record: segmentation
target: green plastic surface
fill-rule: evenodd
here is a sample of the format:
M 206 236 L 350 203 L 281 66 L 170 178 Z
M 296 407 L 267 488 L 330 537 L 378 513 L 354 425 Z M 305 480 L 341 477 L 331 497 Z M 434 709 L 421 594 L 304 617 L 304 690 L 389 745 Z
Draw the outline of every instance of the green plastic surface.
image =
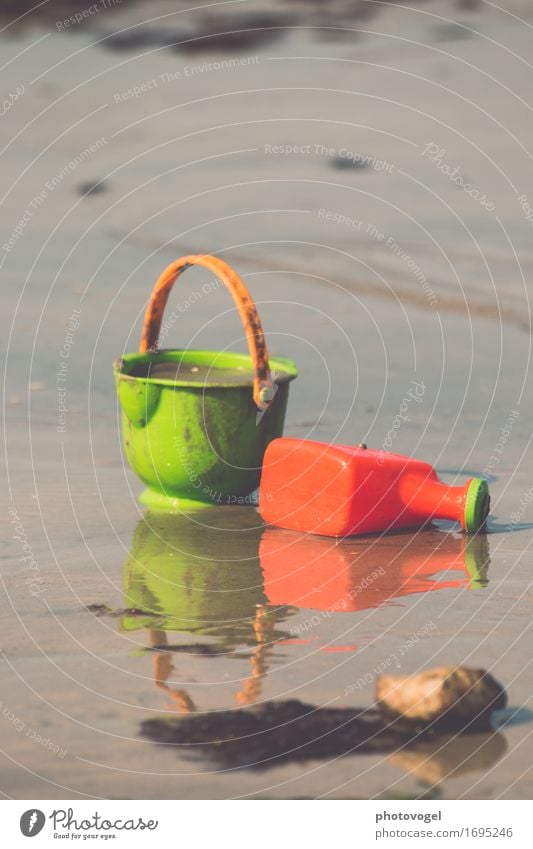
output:
M 163 350 L 158 352 L 127 354 L 113 364 L 118 397 L 122 408 L 122 431 L 125 454 L 132 468 L 148 488 L 142 495 L 142 501 L 153 509 L 177 511 L 194 503 L 222 504 L 237 503 L 258 488 L 264 452 L 270 441 L 282 435 L 290 382 L 298 373 L 294 362 L 283 358 L 270 358 L 270 367 L 277 389 L 273 401 L 265 412 L 260 413 L 253 400 L 252 385 L 229 381 L 223 385 L 214 370 L 212 382 L 196 382 L 188 376 L 185 381 L 133 376 L 131 372 L 155 362 L 174 362 L 178 364 L 206 366 L 217 369 L 253 370 L 249 355 L 213 351 Z

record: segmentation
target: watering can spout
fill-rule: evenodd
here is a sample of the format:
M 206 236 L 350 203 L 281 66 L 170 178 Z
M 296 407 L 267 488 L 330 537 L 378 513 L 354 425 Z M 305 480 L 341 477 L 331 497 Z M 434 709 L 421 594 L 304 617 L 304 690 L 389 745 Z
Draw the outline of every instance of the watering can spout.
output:
M 156 411 L 160 400 L 161 387 L 154 383 L 141 382 L 134 379 L 129 380 L 122 370 L 124 360 L 118 359 L 114 364 L 116 379 L 116 388 L 119 401 L 123 412 L 131 424 L 136 428 L 144 428 L 148 423 Z

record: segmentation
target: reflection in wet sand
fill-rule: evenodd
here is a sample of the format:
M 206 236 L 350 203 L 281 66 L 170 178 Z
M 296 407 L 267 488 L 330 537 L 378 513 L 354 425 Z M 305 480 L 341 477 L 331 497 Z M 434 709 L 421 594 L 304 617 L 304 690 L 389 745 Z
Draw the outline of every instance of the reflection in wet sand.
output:
M 360 611 L 394 603 L 394 599 L 441 589 L 479 588 L 485 585 L 489 559 L 487 537 L 470 538 L 433 531 L 373 538 L 338 541 L 265 527 L 252 507 L 205 509 L 198 513 L 175 515 L 151 513 L 136 526 L 131 551 L 124 567 L 125 610 L 120 621 L 125 631 L 147 630 L 153 657 L 154 685 L 168 697 L 167 710 L 193 714 L 197 707 L 185 689 L 173 685 L 174 656 L 187 647 L 169 641 L 169 632 L 215 637 L 221 647 L 211 654 L 229 653 L 243 646 L 251 646 L 250 673 L 235 696 L 238 705 L 250 705 L 261 697 L 261 684 L 268 670 L 274 648 L 279 645 L 290 646 L 296 642 L 277 627 L 300 607 L 332 613 Z M 355 650 L 355 645 L 339 648 Z
M 319 537 L 263 527 L 255 509 L 244 507 L 225 510 L 204 510 L 199 514 L 166 515 L 150 514 L 137 525 L 130 554 L 124 567 L 125 605 L 132 612 L 123 616 L 122 625 L 128 631 L 144 627 L 216 636 L 233 644 L 237 641 L 255 642 L 254 618 L 256 606 L 267 605 L 278 609 L 279 622 L 291 612 L 288 607 L 306 608 L 332 612 L 360 611 L 393 603 L 397 599 L 415 594 L 446 589 L 474 589 L 486 586 L 490 557 L 487 537 L 448 534 L 432 531 L 336 541 Z
M 418 780 L 429 786 L 434 786 L 445 780 L 456 778 L 469 772 L 487 770 L 496 764 L 503 756 L 508 748 L 504 735 L 498 732 L 463 735 L 456 735 L 434 739 L 419 740 L 415 748 L 402 749 L 390 755 L 388 759 L 390 763 L 406 772 L 413 774 Z
M 264 702 L 252 708 L 201 714 L 178 720 L 168 717 L 153 718 L 142 723 L 141 734 L 156 743 L 179 747 L 180 753 L 193 758 L 204 758 L 226 769 L 239 768 L 266 769 L 280 763 L 320 760 L 364 754 L 388 755 L 389 762 L 414 775 L 426 786 L 434 787 L 444 780 L 470 772 L 489 769 L 497 763 L 506 751 L 507 745 L 503 734 L 491 732 L 472 734 L 442 735 L 428 729 L 424 732 L 393 723 L 386 723 L 377 709 L 317 707 L 295 700 Z
M 388 755 L 389 761 L 431 788 L 447 778 L 493 765 L 506 750 L 505 737 L 493 732 L 451 736 L 407 731 L 398 724 L 385 722 L 376 709 L 321 708 L 294 700 L 261 703 L 261 689 L 277 646 L 299 644 L 278 627 L 300 607 L 341 615 L 394 604 L 412 595 L 445 589 L 461 591 L 485 587 L 490 560 L 487 536 L 468 537 L 434 530 L 338 541 L 265 527 L 253 507 L 208 508 L 196 513 L 177 515 L 149 514 L 136 526 L 132 547 L 124 567 L 124 609 L 120 622 L 125 631 L 147 630 L 155 687 L 165 695 L 167 715 L 142 723 L 141 734 L 158 743 L 174 745 L 228 768 L 267 768 L 279 763 L 369 753 Z M 205 643 L 180 644 L 171 637 L 171 633 L 215 638 L 219 647 L 206 653 L 214 657 L 249 647 L 249 673 L 234 696 L 239 709 L 205 712 L 180 683 L 175 664 L 180 652 L 200 653 Z
M 169 631 L 217 637 L 230 649 L 234 646 L 256 644 L 256 635 L 254 627 L 256 606 L 267 604 L 258 554 L 259 543 L 263 529 L 261 521 L 253 508 L 204 509 L 200 513 L 173 515 L 151 513 L 139 522 L 135 530 L 130 554 L 124 566 L 125 606 L 133 611 L 122 618 L 122 627 L 126 630 L 149 628 L 164 632 Z M 278 621 L 284 620 L 290 611 L 281 609 Z
M 350 538 L 337 543 L 330 539 L 267 528 L 262 537 L 259 551 L 265 584 L 265 593 L 270 603 L 282 603 L 330 612 L 357 611 L 393 603 L 394 599 L 420 593 L 444 589 L 478 588 L 486 585 L 490 560 L 487 537 L 483 535 L 468 537 L 428 531 L 415 534 L 397 534 L 375 538 Z
M 250 675 L 246 679 L 242 688 L 235 696 L 237 702 L 242 705 L 251 704 L 257 700 L 261 694 L 261 681 L 267 673 L 269 668 L 269 657 L 276 643 L 273 638 L 274 630 L 274 624 L 269 609 L 257 606 L 254 628 L 257 642 L 250 659 L 251 669 Z M 150 629 L 150 640 L 159 649 L 166 648 L 162 651 L 157 651 L 154 655 L 154 680 L 155 686 L 167 694 L 171 700 L 166 706 L 168 710 L 175 710 L 181 714 L 196 713 L 197 707 L 189 695 L 184 689 L 171 687 L 169 683 L 170 676 L 175 670 L 171 654 L 168 647 L 166 633 Z
M 150 644 L 154 651 L 154 684 L 170 698 L 166 708 L 181 713 L 193 713 L 198 708 L 186 691 L 169 683 L 175 669 L 172 658 L 173 648 L 168 641 L 168 632 L 217 637 L 227 653 L 242 645 L 253 645 L 250 657 L 250 674 L 235 697 L 238 704 L 247 705 L 258 699 L 261 693 L 261 682 L 268 670 L 270 656 L 277 642 L 285 639 L 287 634 L 276 631 L 276 624 L 285 620 L 291 611 L 285 605 L 267 606 L 257 549 L 263 528 L 257 513 L 251 508 L 233 508 L 228 510 L 202 510 L 200 514 L 184 515 L 150 514 L 137 525 L 130 554 L 124 567 L 125 605 L 130 610 L 121 618 L 124 630 L 148 629 Z

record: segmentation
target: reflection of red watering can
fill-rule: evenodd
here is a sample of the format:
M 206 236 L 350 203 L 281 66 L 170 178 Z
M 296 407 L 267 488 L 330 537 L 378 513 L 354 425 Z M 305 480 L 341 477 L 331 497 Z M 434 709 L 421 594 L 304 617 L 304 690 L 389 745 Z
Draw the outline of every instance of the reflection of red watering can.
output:
M 259 551 L 264 581 L 264 591 L 270 605 L 284 604 L 334 613 L 356 611 L 377 607 L 399 597 L 446 588 L 476 588 L 486 585 L 485 575 L 490 561 L 486 536 L 458 538 L 438 533 L 395 536 L 369 540 L 347 540 L 337 543 L 311 536 L 302 536 L 294 532 L 267 529 L 262 536 Z M 458 576 L 439 579 L 438 574 L 456 572 Z
M 306 440 L 279 438 L 270 443 L 264 457 L 259 500 L 260 512 L 266 523 L 286 528 L 329 536 L 343 536 L 381 532 L 395 529 L 420 527 L 432 519 L 451 519 L 459 522 L 464 530 L 476 532 L 483 526 L 489 511 L 490 500 L 486 480 L 479 478 L 470 479 L 463 487 L 451 487 L 440 482 L 432 465 L 410 458 L 368 449 L 364 446 L 340 446 Z

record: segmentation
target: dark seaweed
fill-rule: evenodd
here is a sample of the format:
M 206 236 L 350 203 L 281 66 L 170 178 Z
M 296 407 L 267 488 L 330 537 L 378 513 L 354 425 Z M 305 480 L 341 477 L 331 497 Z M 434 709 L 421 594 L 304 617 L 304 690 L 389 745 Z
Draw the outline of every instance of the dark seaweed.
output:
M 223 768 L 245 768 L 265 769 L 283 762 L 298 762 L 313 759 L 329 759 L 358 754 L 389 754 L 403 748 L 412 748 L 429 739 L 437 739 L 440 732 L 433 728 L 411 727 L 395 722 L 387 722 L 377 709 L 320 708 L 294 700 L 275 702 L 271 701 L 250 708 L 225 711 L 194 714 L 180 717 L 148 719 L 141 724 L 141 735 L 157 743 L 181 748 L 180 753 L 210 759 Z

